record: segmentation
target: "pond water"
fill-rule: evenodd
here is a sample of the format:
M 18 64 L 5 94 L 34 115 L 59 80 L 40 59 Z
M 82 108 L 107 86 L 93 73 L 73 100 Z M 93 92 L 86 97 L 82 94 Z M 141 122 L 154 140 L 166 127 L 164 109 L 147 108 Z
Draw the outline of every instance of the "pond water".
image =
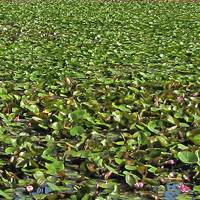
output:
M 177 182 L 172 182 L 166 185 L 166 190 L 164 194 L 163 200 L 167 200 L 172 199 L 170 200 L 176 199 L 176 198 L 181 192 L 179 188 L 179 186 L 180 182 L 176 181 Z
M 179 186 L 181 182 L 182 181 L 174 181 L 166 184 L 167 185 L 160 190 L 159 190 L 155 187 L 156 188 L 152 187 L 151 191 L 137 191 L 137 193 L 128 193 L 120 194 L 120 198 L 113 199 L 116 200 L 123 200 L 127 199 L 128 200 L 132 199 L 137 200 L 149 200 L 154 198 L 157 199 L 153 196 L 156 196 L 163 200 L 196 200 L 197 198 L 190 194 L 184 194 L 180 192 Z M 29 199 L 33 199 L 36 195 L 41 194 L 47 195 L 52 193 L 49 187 L 45 187 L 41 188 L 38 188 L 36 192 L 28 194 L 30 195 L 28 196 L 19 191 L 18 196 L 13 200 L 20 200 L 24 199 L 28 200 Z M 165 187 L 165 191 L 164 189 Z

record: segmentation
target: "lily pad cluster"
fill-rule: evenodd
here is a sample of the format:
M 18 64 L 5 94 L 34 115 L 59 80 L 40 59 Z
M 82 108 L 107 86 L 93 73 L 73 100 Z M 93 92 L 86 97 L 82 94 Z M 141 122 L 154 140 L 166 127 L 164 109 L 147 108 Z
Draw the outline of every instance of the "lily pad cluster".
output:
M 110 2 L 54 1 L 46 2 L 38 1 L 29 2 L 0 2 L 0 141 L 1 146 L 0 157 L 0 195 L 7 199 L 13 199 L 13 195 L 18 199 L 73 199 L 131 199 L 135 193 L 138 198 L 146 196 L 156 199 L 155 193 L 162 196 L 167 182 L 174 180 L 182 181 L 181 191 L 190 192 L 199 195 L 200 146 L 199 75 L 200 52 L 199 33 L 199 5 L 191 2 L 179 3 L 173 2 Z M 147 194 L 143 192 L 138 192 L 141 188 L 152 191 Z M 186 186 L 183 181 L 191 187 Z

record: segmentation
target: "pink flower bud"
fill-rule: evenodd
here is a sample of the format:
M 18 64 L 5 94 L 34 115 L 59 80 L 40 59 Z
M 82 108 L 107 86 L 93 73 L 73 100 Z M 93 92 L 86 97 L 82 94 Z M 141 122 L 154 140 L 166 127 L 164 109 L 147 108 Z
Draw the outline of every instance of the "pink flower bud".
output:
M 15 122 L 19 122 L 20 120 L 18 115 L 14 120 Z
M 190 190 L 190 188 L 184 184 L 180 184 L 180 188 L 181 192 L 186 193 L 188 193 Z
M 29 127 L 32 125 L 30 121 L 28 124 L 28 128 Z
M 175 161 L 171 159 L 171 160 L 166 161 L 165 163 L 168 164 L 175 164 Z
M 140 182 L 136 182 L 138 183 L 135 183 L 134 187 L 135 185 L 135 188 L 140 189 L 138 188 L 143 188 L 144 184 L 145 183 Z
M 29 185 L 31 186 L 27 186 L 26 189 L 28 192 L 32 192 L 34 188 L 32 187 L 34 186 Z
M 29 105 L 30 101 L 28 99 L 27 101 L 26 99 L 25 104 Z
M 177 100 L 181 102 L 185 100 L 184 99 L 182 96 L 178 96 L 180 97 L 177 97 Z
M 199 96 L 199 92 L 195 92 L 194 91 L 193 96 Z

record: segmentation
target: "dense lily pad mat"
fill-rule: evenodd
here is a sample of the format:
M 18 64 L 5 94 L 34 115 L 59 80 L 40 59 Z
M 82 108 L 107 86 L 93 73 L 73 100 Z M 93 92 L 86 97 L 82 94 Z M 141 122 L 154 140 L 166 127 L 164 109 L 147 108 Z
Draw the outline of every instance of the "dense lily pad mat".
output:
M 199 4 L 191 3 L 179 3 L 115 2 L 54 2 L 28 2 L 0 3 L 0 129 L 1 157 L 0 196 L 11 200 L 13 195 L 29 199 L 33 194 L 35 199 L 119 199 L 132 199 L 136 189 L 135 184 L 139 182 L 144 183 L 144 190 L 152 190 L 147 195 L 154 197 L 164 186 L 170 180 L 190 181 L 190 188 L 195 188 L 192 192 L 198 195 L 199 189 L 200 130 L 199 89 L 200 46 L 199 42 L 200 30 Z M 146 193 L 140 192 L 135 196 L 143 195 L 142 200 Z M 48 192 L 44 192 L 43 188 L 48 188 Z

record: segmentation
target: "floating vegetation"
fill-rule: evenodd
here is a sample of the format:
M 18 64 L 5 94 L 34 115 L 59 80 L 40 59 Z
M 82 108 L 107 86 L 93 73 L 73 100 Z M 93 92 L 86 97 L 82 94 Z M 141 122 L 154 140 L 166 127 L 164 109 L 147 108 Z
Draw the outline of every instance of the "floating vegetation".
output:
M 50 200 L 61 199 L 81 200 L 97 199 L 141 199 L 150 198 L 157 199 L 169 195 L 170 183 L 178 200 L 183 197 L 189 199 L 199 195 L 200 145 L 199 74 L 200 52 L 199 33 L 200 23 L 199 19 L 200 8 L 198 3 L 156 2 L 100 2 L 52 1 L 48 2 L 37 1 L 0 3 L 0 145 L 0 197 L 7 199 L 46 199 Z

